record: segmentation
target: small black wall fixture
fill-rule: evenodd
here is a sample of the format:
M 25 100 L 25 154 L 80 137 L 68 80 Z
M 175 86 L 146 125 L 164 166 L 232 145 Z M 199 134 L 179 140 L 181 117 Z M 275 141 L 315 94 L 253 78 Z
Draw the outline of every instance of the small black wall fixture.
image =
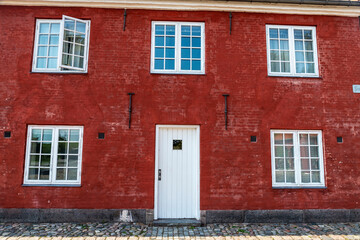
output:
M 126 23 L 127 11 L 125 8 L 124 13 L 124 18 L 123 27 L 123 31 L 125 31 L 126 25 Z
M 339 143 L 343 143 L 343 138 L 341 137 L 337 137 L 337 142 Z
M 103 132 L 99 132 L 98 135 L 98 139 L 105 139 L 105 133 Z
M 224 110 L 225 116 L 225 130 L 227 130 L 228 120 L 227 115 L 228 111 L 227 102 L 227 97 L 229 97 L 229 94 L 223 94 L 223 95 L 225 98 L 225 112 Z
M 4 138 L 10 138 L 11 136 L 11 131 L 5 131 L 4 134 Z
M 231 36 L 232 28 L 232 12 L 229 13 L 230 25 L 230 34 Z
M 132 95 L 136 94 L 134 93 L 128 93 L 129 97 L 129 130 L 131 126 L 131 121 L 132 107 Z

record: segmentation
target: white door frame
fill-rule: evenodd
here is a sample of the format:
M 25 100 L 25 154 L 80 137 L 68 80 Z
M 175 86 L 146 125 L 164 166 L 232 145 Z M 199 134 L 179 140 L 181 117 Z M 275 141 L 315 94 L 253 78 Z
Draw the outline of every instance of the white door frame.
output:
M 157 220 L 158 218 L 158 196 L 159 192 L 158 185 L 158 175 L 159 153 L 159 133 L 161 128 L 176 128 L 183 129 L 181 128 L 190 129 L 188 128 L 197 130 L 196 131 L 196 153 L 197 157 L 196 170 L 196 219 L 200 221 L 200 126 L 198 125 L 156 125 L 156 129 L 155 152 L 155 182 L 154 205 L 154 219 Z

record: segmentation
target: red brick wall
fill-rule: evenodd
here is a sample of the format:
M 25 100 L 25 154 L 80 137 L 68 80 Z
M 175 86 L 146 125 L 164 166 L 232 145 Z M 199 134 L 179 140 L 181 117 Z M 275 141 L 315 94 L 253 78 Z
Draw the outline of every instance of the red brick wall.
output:
M 267 14 L 233 13 L 233 32 L 229 36 L 229 13 L 213 12 L 177 12 L 128 10 L 126 31 L 122 31 L 123 19 L 123 10 L 78 8 L 0 7 L 0 207 L 13 208 L 153 208 L 154 190 L 155 124 L 201 124 L 201 209 L 295 209 L 318 208 L 360 208 L 360 95 L 352 94 L 352 84 L 360 84 L 360 31 L 358 18 Z M 27 124 L 72 125 L 84 125 L 84 142 L 81 187 L 23 187 L 25 143 Z M 271 178 L 270 129 L 323 129 L 325 173 L 327 189 L 272 189 Z M 31 68 L 36 18 L 61 18 L 62 14 L 91 20 L 91 29 L 88 74 L 61 74 L 31 73 Z M 206 43 L 206 75 L 172 75 L 150 74 L 151 20 L 188 21 L 205 21 Z M 265 24 L 308 25 L 317 27 L 317 36 L 320 78 L 267 77 Z M 229 93 L 229 131 L 224 130 L 224 102 L 223 93 Z M 128 130 L 128 92 L 134 92 L 132 128 Z M 4 130 L 12 130 L 11 139 L 3 139 Z M 99 131 L 107 133 L 105 140 L 96 139 Z M 258 143 L 250 143 L 250 135 L 258 135 Z M 343 136 L 344 144 L 336 143 L 336 136 Z

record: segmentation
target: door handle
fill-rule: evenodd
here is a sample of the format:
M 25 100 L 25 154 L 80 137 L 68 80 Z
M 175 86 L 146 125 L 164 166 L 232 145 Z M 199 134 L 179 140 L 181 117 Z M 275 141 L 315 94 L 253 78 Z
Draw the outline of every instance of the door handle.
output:
M 161 181 L 161 169 L 158 169 L 158 181 Z

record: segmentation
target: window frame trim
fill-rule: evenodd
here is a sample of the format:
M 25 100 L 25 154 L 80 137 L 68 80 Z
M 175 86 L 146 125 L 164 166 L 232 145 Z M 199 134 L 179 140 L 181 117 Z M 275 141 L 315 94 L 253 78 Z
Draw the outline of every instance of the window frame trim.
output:
M 89 54 L 90 36 L 91 20 L 84 20 L 71 17 L 64 15 L 63 14 L 61 19 L 36 19 L 35 33 L 34 42 L 33 56 L 32 63 L 32 72 L 37 73 L 64 73 L 62 74 L 71 73 L 88 73 L 88 62 Z M 80 70 L 70 69 L 65 71 L 61 69 L 60 63 L 62 58 L 63 41 L 64 27 L 64 17 L 68 18 L 73 19 L 87 23 L 86 35 L 85 40 L 86 42 L 84 50 L 87 52 L 84 56 L 84 70 Z M 37 53 L 40 27 L 40 23 L 60 23 L 59 41 L 58 48 L 58 54 L 57 65 L 58 65 L 56 69 L 40 68 L 36 67 L 38 54 Z
M 199 75 L 205 75 L 205 22 L 194 22 L 172 21 L 151 21 L 151 46 L 150 69 L 150 73 L 155 74 L 178 74 Z M 170 25 L 170 24 L 175 25 L 175 70 L 159 70 L 155 69 L 155 26 L 159 24 Z M 181 70 L 181 25 L 200 26 L 201 28 L 201 70 Z M 166 46 L 163 47 L 166 48 Z
M 326 187 L 325 182 L 325 172 L 323 150 L 324 152 L 322 139 L 323 137 L 322 130 L 292 130 L 272 129 L 270 131 L 271 153 L 271 164 L 272 186 L 274 188 L 317 188 L 322 188 Z M 274 136 L 275 133 L 284 133 L 289 134 L 289 133 L 293 134 L 294 140 L 294 163 L 295 179 L 295 183 L 277 183 L 275 177 L 275 169 Z M 300 149 L 299 134 L 317 134 L 318 138 L 319 154 L 319 159 L 320 183 L 301 183 L 301 170 Z
M 83 136 L 84 126 L 77 126 L 55 125 L 27 125 L 27 133 L 25 157 L 23 185 L 30 186 L 55 186 L 59 185 L 72 186 L 77 186 L 81 185 L 82 162 L 83 140 Z M 79 148 L 78 163 L 77 180 L 56 180 L 57 153 L 58 145 L 58 129 L 75 129 L 80 130 L 79 135 Z M 49 180 L 28 180 L 29 171 L 30 157 L 31 139 L 31 135 L 32 129 L 49 129 L 53 130 L 51 152 L 50 164 L 49 171 Z
M 266 36 L 267 68 L 268 76 L 289 77 L 319 77 L 319 67 L 318 60 L 317 43 L 317 39 L 316 26 L 308 26 L 286 25 L 278 25 L 266 24 Z M 272 28 L 287 28 L 289 32 L 289 47 L 290 69 L 290 73 L 275 72 L 271 72 L 270 49 L 270 40 L 269 29 Z M 305 30 L 312 30 L 314 55 L 314 67 L 315 73 L 296 73 L 296 66 L 294 36 L 294 32 L 293 34 L 294 29 Z

